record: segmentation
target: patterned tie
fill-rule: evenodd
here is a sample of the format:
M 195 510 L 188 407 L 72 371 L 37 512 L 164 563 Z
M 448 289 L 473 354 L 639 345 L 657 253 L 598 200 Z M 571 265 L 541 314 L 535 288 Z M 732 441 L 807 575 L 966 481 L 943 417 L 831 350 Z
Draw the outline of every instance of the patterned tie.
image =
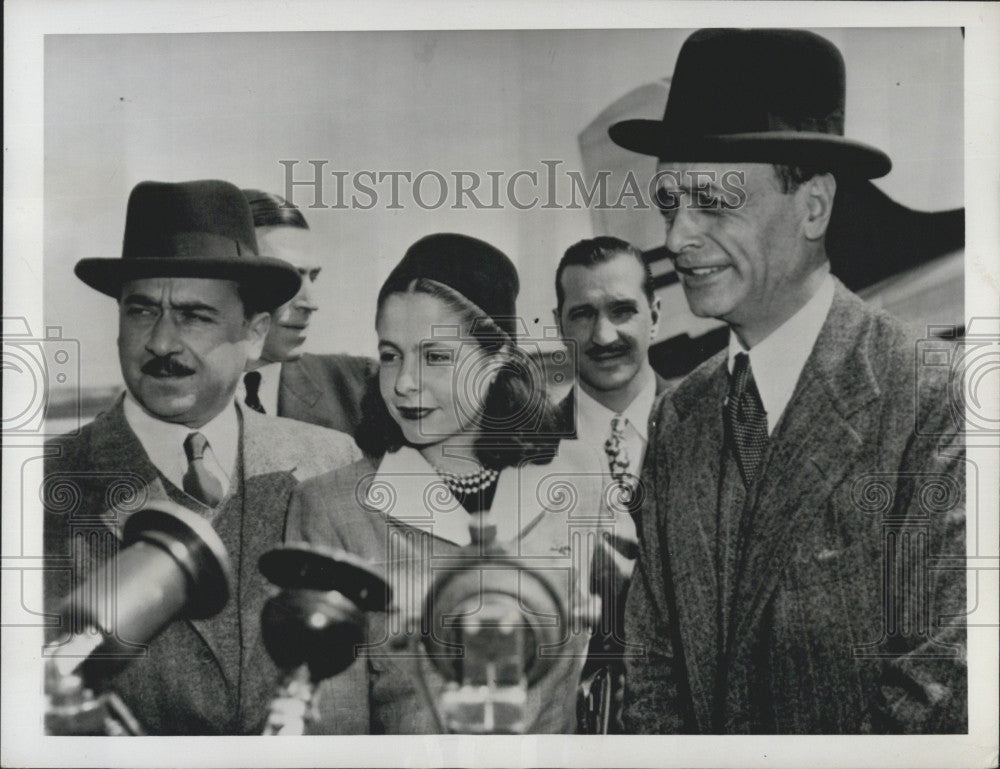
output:
M 749 488 L 755 479 L 757 468 L 766 450 L 768 441 L 768 431 L 766 415 L 750 366 L 749 356 L 745 353 L 738 353 L 735 359 L 734 369 L 731 375 L 729 392 L 725 405 L 725 418 L 727 430 L 745 486 Z
M 187 472 L 183 475 L 183 488 L 186 493 L 210 507 L 215 507 L 222 500 L 224 492 L 221 483 L 206 467 L 203 455 L 208 447 L 208 442 L 204 435 L 198 432 L 191 432 L 184 441 L 184 449 L 189 465 Z
M 625 441 L 625 429 L 628 423 L 626 418 L 617 413 L 612 419 L 610 437 L 606 440 L 604 448 L 608 458 L 610 473 L 612 477 L 622 489 L 629 488 L 629 468 L 630 462 Z
M 251 371 L 244 375 L 244 383 L 246 392 L 245 403 L 248 407 L 262 414 L 266 413 L 265 409 L 259 399 L 259 389 L 262 379 L 262 375 L 257 371 Z

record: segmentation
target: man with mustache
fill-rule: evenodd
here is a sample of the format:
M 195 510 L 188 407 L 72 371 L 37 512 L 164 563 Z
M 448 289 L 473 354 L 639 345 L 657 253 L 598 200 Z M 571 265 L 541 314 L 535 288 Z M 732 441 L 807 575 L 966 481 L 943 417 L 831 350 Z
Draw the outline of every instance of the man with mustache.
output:
M 117 551 L 121 528 L 129 515 L 155 500 L 168 500 L 204 517 L 218 534 L 228 552 L 233 578 L 228 604 L 212 619 L 174 621 L 118 674 L 108 671 L 108 684 L 150 734 L 260 734 L 279 675 L 261 641 L 260 618 L 268 587 L 256 566 L 261 553 L 282 543 L 288 501 L 296 482 L 353 461 L 361 455 L 348 435 L 299 422 L 261 415 L 234 402 L 235 389 L 249 361 L 259 355 L 268 331 L 271 311 L 299 291 L 300 278 L 291 264 L 259 255 L 249 207 L 238 188 L 221 180 L 179 183 L 142 182 L 133 189 L 128 202 L 122 258 L 86 258 L 76 264 L 75 274 L 91 287 L 117 300 L 119 307 L 118 351 L 127 393 L 78 433 L 52 441 L 45 469 L 46 604 L 50 611 Z M 55 493 L 70 486 L 74 492 L 69 498 Z M 52 628 L 53 637 L 69 629 Z
M 361 418 L 360 405 L 368 380 L 377 374 L 377 363 L 371 358 L 341 354 L 316 355 L 302 352 L 312 315 L 319 309 L 314 287 L 324 263 L 316 253 L 312 233 L 300 210 L 280 196 L 255 189 L 243 189 L 243 193 L 250 205 L 261 253 L 285 260 L 296 267 L 302 279 L 302 287 L 294 297 L 273 312 L 271 325 L 260 358 L 253 362 L 241 381 L 237 397 L 255 410 L 312 423 L 351 434 L 355 433 Z
M 599 465 L 608 469 L 604 479 L 605 499 L 594 502 L 617 510 L 613 534 L 596 549 L 592 573 L 608 577 L 594 586 L 602 596 L 604 620 L 592 639 L 589 662 L 584 677 L 590 706 L 582 728 L 588 731 L 620 731 L 620 708 L 601 709 L 603 687 L 611 687 L 611 700 L 620 695 L 624 669 L 622 664 L 624 595 L 636 555 L 636 532 L 630 513 L 637 499 L 637 483 L 647 444 L 647 422 L 655 397 L 665 389 L 667 382 L 652 370 L 647 351 L 657 332 L 660 300 L 654 296 L 650 271 L 640 251 L 623 240 L 605 236 L 577 242 L 566 251 L 556 270 L 557 307 L 553 311 L 563 339 L 574 347 L 578 367 L 576 388 L 558 405 L 567 431 L 596 455 Z
M 626 639 L 644 652 L 627 658 L 626 727 L 634 733 L 963 733 L 968 729 L 965 645 L 964 444 L 950 405 L 947 367 L 921 365 L 917 335 L 887 314 L 866 305 L 831 275 L 824 242 L 838 184 L 886 175 L 892 165 L 884 152 L 844 137 L 845 65 L 838 49 L 819 35 L 797 30 L 702 30 L 689 37 L 679 53 L 663 120 L 627 120 L 611 126 L 611 139 L 627 149 L 658 157 L 659 204 L 665 221 L 666 239 L 692 313 L 725 321 L 731 330 L 728 348 L 706 362 L 657 402 L 642 481 L 646 497 L 638 519 L 640 554 L 626 604 Z M 938 354 L 946 360 L 955 352 L 941 342 Z

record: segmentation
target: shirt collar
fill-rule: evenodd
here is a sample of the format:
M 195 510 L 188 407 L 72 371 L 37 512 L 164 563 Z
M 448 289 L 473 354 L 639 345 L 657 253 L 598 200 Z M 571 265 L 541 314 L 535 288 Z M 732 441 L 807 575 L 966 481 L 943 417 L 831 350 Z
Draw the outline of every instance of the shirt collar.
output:
M 184 440 L 191 432 L 199 432 L 204 435 L 227 481 L 231 480 L 235 469 L 239 442 L 239 420 L 235 404 L 226 407 L 210 421 L 196 430 L 185 425 L 162 421 L 145 412 L 131 393 L 127 391 L 123 405 L 125 419 L 155 466 L 176 484 L 188 464 L 183 449 Z
M 827 273 L 818 289 L 805 305 L 767 337 L 748 351 L 743 347 L 736 335 L 730 330 L 728 353 L 728 370 L 732 372 L 736 355 L 743 352 L 748 352 L 752 371 L 766 413 L 769 433 L 773 431 L 790 400 L 805 364 L 814 346 L 832 305 L 834 290 L 833 278 Z
M 589 395 L 583 388 L 578 386 L 576 390 L 577 400 L 577 414 L 578 434 L 599 436 L 602 445 L 612 419 L 617 413 L 608 408 Z M 648 441 L 648 421 L 656 396 L 656 376 L 648 367 L 640 376 L 646 375 L 646 380 L 638 394 L 622 413 L 644 441 Z

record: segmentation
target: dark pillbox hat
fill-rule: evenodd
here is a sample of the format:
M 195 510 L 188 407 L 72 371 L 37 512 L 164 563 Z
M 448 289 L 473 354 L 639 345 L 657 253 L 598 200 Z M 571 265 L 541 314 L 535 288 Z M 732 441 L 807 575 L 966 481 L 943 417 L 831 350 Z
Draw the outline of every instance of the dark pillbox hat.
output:
M 378 297 L 378 305 L 391 293 L 405 291 L 412 281 L 418 279 L 429 279 L 452 288 L 481 309 L 512 338 L 516 338 L 516 300 L 519 290 L 519 280 L 515 266 L 503 252 L 486 242 L 466 235 L 447 233 L 427 235 L 412 245 L 384 283 Z

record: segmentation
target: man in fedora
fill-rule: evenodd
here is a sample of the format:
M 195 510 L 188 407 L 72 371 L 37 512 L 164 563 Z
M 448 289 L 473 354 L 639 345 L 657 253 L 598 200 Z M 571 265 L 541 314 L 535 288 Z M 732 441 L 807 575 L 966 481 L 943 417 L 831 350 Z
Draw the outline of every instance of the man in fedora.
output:
M 77 435 L 53 441 L 45 471 L 46 600 L 50 610 L 103 562 L 115 556 L 121 524 L 148 501 L 167 499 L 205 517 L 219 535 L 233 565 L 231 597 L 222 612 L 210 619 L 174 621 L 142 654 L 107 682 L 150 734 L 259 734 L 279 676 L 261 641 L 259 619 L 266 595 L 266 582 L 256 569 L 259 555 L 282 542 L 288 499 L 298 481 L 350 462 L 361 456 L 348 436 L 328 429 L 259 414 L 234 403 L 235 388 L 249 360 L 258 356 L 268 331 L 270 311 L 297 293 L 301 281 L 294 267 L 280 260 L 259 256 L 249 207 L 238 188 L 221 180 L 178 183 L 142 182 L 133 189 L 128 203 L 122 257 L 81 259 L 74 271 L 84 283 L 117 300 L 119 307 L 118 351 L 127 392 Z M 72 496 L 56 493 L 72 487 Z
M 950 407 L 947 377 L 915 360 L 916 337 L 894 318 L 866 305 L 831 276 L 823 242 L 839 179 L 881 177 L 891 168 L 884 152 L 843 137 L 845 73 L 840 51 L 819 35 L 795 30 L 702 30 L 689 37 L 679 53 L 663 120 L 627 120 L 611 126 L 610 137 L 624 148 L 658 157 L 658 201 L 666 226 L 666 243 L 693 313 L 723 319 L 730 327 L 730 347 L 698 368 L 654 406 L 649 447 L 642 477 L 646 499 L 638 518 L 640 553 L 626 608 L 626 640 L 643 646 L 644 656 L 627 658 L 626 727 L 639 733 L 959 733 L 967 731 L 967 682 L 965 665 L 964 450 Z
M 377 363 L 371 358 L 338 353 L 320 355 L 301 352 L 312 316 L 319 308 L 314 284 L 323 268 L 323 261 L 316 253 L 308 223 L 300 210 L 280 196 L 255 189 L 243 189 L 243 193 L 249 202 L 261 252 L 284 260 L 296 267 L 302 279 L 302 286 L 297 294 L 274 311 L 270 328 L 259 359 L 252 362 L 237 391 L 237 397 L 248 406 L 263 413 L 274 414 L 327 427 L 354 435 L 361 421 L 361 403 L 367 385 L 378 373 Z

